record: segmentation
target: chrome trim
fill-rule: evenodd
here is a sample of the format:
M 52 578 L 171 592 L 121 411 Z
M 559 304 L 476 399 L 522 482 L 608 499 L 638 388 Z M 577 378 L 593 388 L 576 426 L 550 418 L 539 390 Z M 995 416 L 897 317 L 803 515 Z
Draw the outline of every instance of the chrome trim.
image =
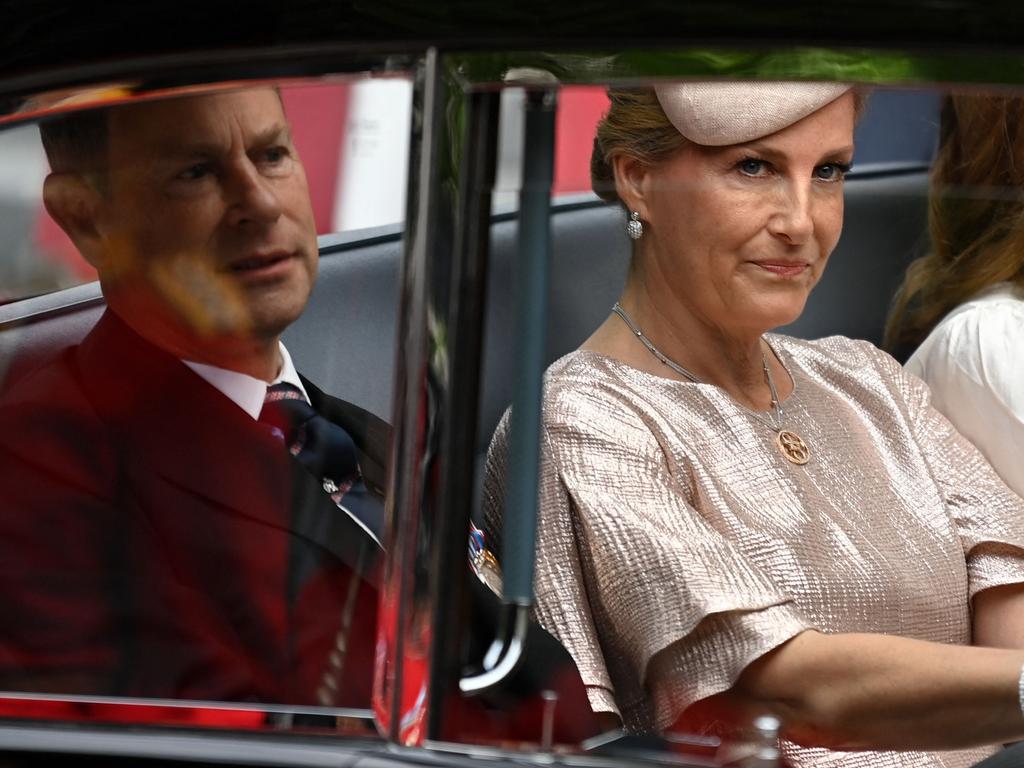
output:
M 373 755 L 388 756 L 386 744 L 371 739 L 361 742 L 355 738 L 340 742 L 334 734 L 315 737 L 261 733 L 232 734 L 207 730 L 187 732 L 164 729 L 127 730 L 80 724 L 0 724 L 0 751 L 7 753 L 40 753 L 162 760 L 172 759 L 175 764 L 188 762 L 262 766 L 299 766 L 303 768 L 333 768 Z
M 402 268 L 394 382 L 392 459 L 386 506 L 385 549 L 387 553 L 377 640 L 385 652 L 378 655 L 375 688 L 389 709 L 387 732 L 392 742 L 402 743 L 402 722 L 412 714 L 402 711 L 405 657 L 429 653 L 430 637 L 416 636 L 426 628 L 433 598 L 429 558 L 435 529 L 436 505 L 435 470 L 440 414 L 440 390 L 445 384 L 447 360 L 444 321 L 446 296 L 436 294 L 447 287 L 436 281 L 439 270 L 438 259 L 450 258 L 451 211 L 442 204 L 441 153 L 447 137 L 445 121 L 445 86 L 438 51 L 430 49 L 418 70 L 415 83 L 409 167 L 407 225 Z M 450 218 L 447 228 L 438 226 L 445 215 Z
M 453 245 L 450 259 L 438 259 L 439 267 L 450 271 L 446 324 L 447 373 L 443 396 L 440 448 L 442 472 L 438 492 L 436 527 L 432 544 L 432 574 L 442 589 L 435 589 L 432 619 L 433 633 L 430 661 L 430 702 L 426 738 L 438 739 L 446 735 L 447 696 L 457 694 L 457 683 L 466 663 L 462 653 L 470 629 L 467 625 L 467 579 L 473 578 L 467 565 L 467 552 L 474 484 L 487 284 L 487 271 L 491 233 L 492 191 L 495 181 L 500 110 L 500 94 L 493 92 L 465 94 L 458 88 L 449 88 L 446 115 L 462 115 L 461 130 L 455 135 L 461 121 L 451 120 L 451 181 L 457 181 L 451 204 L 455 213 Z
M 215 710 L 222 711 L 254 711 L 272 714 L 313 715 L 373 721 L 373 714 L 371 710 L 336 707 L 306 706 L 266 703 L 209 701 L 205 700 L 150 698 L 106 696 L 57 694 L 45 694 L 34 692 L 0 691 L 0 701 L 39 702 L 60 702 L 85 704 Z
M 647 749 L 634 749 L 620 753 L 606 755 L 583 752 L 546 752 L 539 749 L 529 751 L 524 748 L 515 752 L 497 747 L 430 740 L 424 742 L 424 747 L 436 753 L 462 756 L 468 764 L 487 763 L 502 765 L 510 763 L 519 766 L 565 766 L 573 768 L 621 768 L 625 766 L 672 766 L 676 768 L 713 768 L 720 765 L 713 758 Z M 613 732 L 605 745 L 613 743 L 622 736 Z M 405 750 L 395 752 L 399 757 Z
M 466 695 L 477 695 L 493 688 L 500 684 L 514 672 L 523 658 L 530 619 L 530 606 L 526 604 L 511 604 L 505 603 L 502 607 L 498 635 L 493 641 L 486 654 L 483 663 L 484 671 L 475 675 L 464 677 L 459 681 L 459 690 Z

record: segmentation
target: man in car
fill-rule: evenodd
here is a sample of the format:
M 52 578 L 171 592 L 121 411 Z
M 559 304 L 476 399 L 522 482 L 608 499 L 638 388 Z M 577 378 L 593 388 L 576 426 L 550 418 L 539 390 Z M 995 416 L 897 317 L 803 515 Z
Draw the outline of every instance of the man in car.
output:
M 370 696 L 387 426 L 363 409 L 326 395 L 298 374 L 279 336 L 303 312 L 316 277 L 318 253 L 310 195 L 278 92 L 265 88 L 130 105 L 56 120 L 40 128 L 52 170 L 43 187 L 46 207 L 98 273 L 108 310 L 82 343 L 13 385 L 0 402 L 0 680 L 2 688 L 79 693 L 366 706 Z
M 370 703 L 388 425 L 354 405 L 326 395 L 298 374 L 279 336 L 304 310 L 317 273 L 318 248 L 306 178 L 277 91 L 267 88 L 136 104 L 57 119 L 40 129 L 52 170 L 44 185 L 45 206 L 97 272 L 108 309 L 83 341 L 41 369 L 18 379 L 0 401 L 0 689 L 364 707 Z M 593 731 L 581 681 L 569 657 L 551 637 L 534 625 L 518 676 L 495 696 L 519 713 L 498 719 L 527 739 L 540 733 L 539 689 L 554 688 L 562 698 L 554 726 L 562 738 L 579 738 Z M 494 637 L 497 606 L 493 594 L 472 578 L 476 645 Z

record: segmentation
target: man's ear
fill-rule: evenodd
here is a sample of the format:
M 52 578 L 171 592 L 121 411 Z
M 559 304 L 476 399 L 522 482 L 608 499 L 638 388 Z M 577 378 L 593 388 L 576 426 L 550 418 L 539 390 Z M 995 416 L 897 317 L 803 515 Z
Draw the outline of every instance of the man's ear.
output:
M 639 211 L 641 220 L 647 221 L 646 196 L 647 187 L 644 183 L 650 170 L 648 166 L 636 158 L 625 154 L 617 154 L 610 159 L 613 167 L 617 194 L 629 212 Z
M 48 213 L 65 232 L 85 259 L 98 270 L 102 265 L 103 251 L 98 221 L 102 203 L 102 194 L 95 186 L 78 173 L 50 173 L 45 179 L 43 189 L 43 202 Z

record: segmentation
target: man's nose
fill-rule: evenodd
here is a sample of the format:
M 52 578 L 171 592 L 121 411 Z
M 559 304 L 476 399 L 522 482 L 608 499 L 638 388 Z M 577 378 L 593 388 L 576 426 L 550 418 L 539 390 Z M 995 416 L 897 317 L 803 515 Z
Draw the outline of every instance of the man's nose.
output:
M 272 180 L 260 173 L 258 168 L 251 162 L 246 160 L 235 167 L 230 175 L 227 192 L 229 197 L 228 221 L 233 225 L 242 225 L 254 223 L 271 223 L 280 217 L 282 210 L 280 201 Z
M 768 228 L 771 233 L 791 245 L 800 245 L 805 243 L 813 236 L 814 225 L 812 208 L 814 203 L 812 181 L 786 180 L 779 188 L 777 206 L 768 223 Z

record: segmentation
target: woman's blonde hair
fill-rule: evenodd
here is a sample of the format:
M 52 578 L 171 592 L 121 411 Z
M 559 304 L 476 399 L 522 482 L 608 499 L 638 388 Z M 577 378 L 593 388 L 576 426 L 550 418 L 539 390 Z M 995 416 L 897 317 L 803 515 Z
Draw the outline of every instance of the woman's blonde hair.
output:
M 688 142 L 667 118 L 653 89 L 649 88 L 609 88 L 610 108 L 597 126 L 591 158 L 591 181 L 594 192 L 606 202 L 621 204 L 616 188 L 612 159 L 620 154 L 633 157 L 650 166 L 669 157 Z
M 597 125 L 591 159 L 591 181 L 594 192 L 606 202 L 623 204 L 617 193 L 612 160 L 617 154 L 628 155 L 648 165 L 654 165 L 670 156 L 686 145 L 688 141 L 668 119 L 653 88 L 648 87 L 632 88 L 609 88 L 607 92 L 610 102 L 609 110 Z M 855 117 L 859 117 L 866 103 L 867 93 L 855 87 Z
M 899 355 L 916 347 L 946 314 L 987 287 L 1004 281 L 1024 285 L 1024 99 L 1010 96 L 973 93 L 948 96 L 942 109 L 939 152 L 931 176 L 929 203 L 930 252 L 911 263 L 893 302 L 884 339 L 885 348 Z

